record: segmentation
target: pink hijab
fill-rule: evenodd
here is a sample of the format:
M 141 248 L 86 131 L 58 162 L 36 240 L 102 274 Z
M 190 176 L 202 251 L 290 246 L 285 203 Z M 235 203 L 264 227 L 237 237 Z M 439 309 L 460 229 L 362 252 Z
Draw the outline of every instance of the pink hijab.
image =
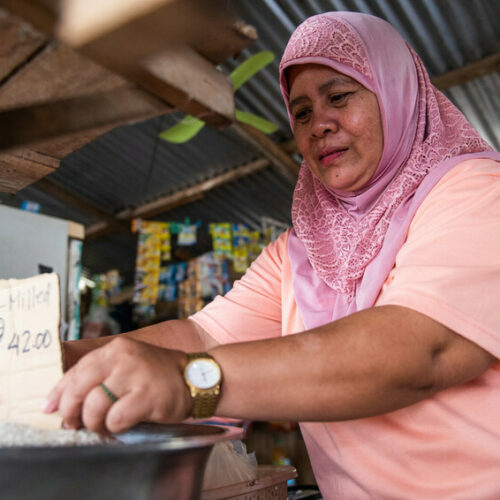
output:
M 310 328 L 363 308 L 372 306 L 404 240 L 411 220 L 421 201 L 444 173 L 458 163 L 470 157 L 499 157 L 471 126 L 459 110 L 433 86 L 420 58 L 395 29 L 385 21 L 374 16 L 352 12 L 330 12 L 311 17 L 302 23 L 291 36 L 280 63 L 280 82 L 291 125 L 293 120 L 289 110 L 286 68 L 294 65 L 312 63 L 326 65 L 355 79 L 377 96 L 382 120 L 384 144 L 381 160 L 370 182 L 357 192 L 341 192 L 324 186 L 303 161 L 294 195 L 292 209 L 293 230 L 289 241 L 289 251 L 294 277 L 295 296 L 305 327 Z

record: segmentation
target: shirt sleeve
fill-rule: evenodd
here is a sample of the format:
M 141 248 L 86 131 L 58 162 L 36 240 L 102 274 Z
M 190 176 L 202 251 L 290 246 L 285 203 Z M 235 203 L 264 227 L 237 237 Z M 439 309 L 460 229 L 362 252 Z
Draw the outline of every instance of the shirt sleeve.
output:
M 281 278 L 284 254 L 286 250 L 287 233 L 283 233 L 277 240 L 265 247 L 259 256 L 251 265 L 242 278 L 234 283 L 232 289 L 223 296 L 218 296 L 200 311 L 189 318 L 196 322 L 213 338 L 220 344 L 264 339 L 281 336 L 282 329 Z
M 500 163 L 490 160 L 471 160 L 458 165 L 445 175 L 429 194 L 417 211 L 410 227 L 407 239 L 397 256 L 395 265 L 384 285 L 376 305 L 393 304 L 405 306 L 424 313 L 477 344 L 495 356 L 500 356 Z

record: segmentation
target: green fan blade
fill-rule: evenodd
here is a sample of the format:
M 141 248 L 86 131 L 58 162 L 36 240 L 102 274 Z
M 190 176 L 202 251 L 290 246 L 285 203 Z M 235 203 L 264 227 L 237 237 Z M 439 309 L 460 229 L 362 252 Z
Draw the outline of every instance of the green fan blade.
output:
M 237 109 L 235 112 L 236 119 L 241 122 L 245 123 L 252 126 L 257 129 L 267 134 L 270 134 L 277 131 L 280 128 L 276 124 L 265 119 L 250 113 L 242 111 Z
M 269 51 L 261 51 L 240 64 L 229 76 L 233 83 L 234 92 L 249 79 L 274 59 L 274 54 Z M 160 133 L 159 137 L 164 140 L 173 143 L 183 143 L 188 141 L 198 133 L 205 124 L 204 122 L 194 117 L 187 115 L 183 120 L 174 126 Z M 241 121 L 250 125 L 268 134 L 278 130 L 277 125 L 257 116 L 242 111 L 236 110 L 236 118 Z
M 229 76 L 233 83 L 234 92 L 255 74 L 268 64 L 273 61 L 274 57 L 273 53 L 269 51 L 262 51 L 253 55 L 238 66 Z
M 198 133 L 202 129 L 205 124 L 204 122 L 188 114 L 182 121 L 170 128 L 165 130 L 159 134 L 160 138 L 166 141 L 174 143 L 183 143 L 188 141 Z

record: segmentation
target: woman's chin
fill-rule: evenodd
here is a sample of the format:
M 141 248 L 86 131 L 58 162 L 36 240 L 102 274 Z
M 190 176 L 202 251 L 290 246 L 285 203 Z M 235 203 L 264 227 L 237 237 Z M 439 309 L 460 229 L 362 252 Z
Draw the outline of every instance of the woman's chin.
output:
M 355 191 L 361 188 L 362 184 L 359 181 L 343 177 L 344 176 L 333 174 L 335 175 L 324 176 L 320 178 L 321 182 L 325 185 L 325 187 L 331 190 L 348 192 Z

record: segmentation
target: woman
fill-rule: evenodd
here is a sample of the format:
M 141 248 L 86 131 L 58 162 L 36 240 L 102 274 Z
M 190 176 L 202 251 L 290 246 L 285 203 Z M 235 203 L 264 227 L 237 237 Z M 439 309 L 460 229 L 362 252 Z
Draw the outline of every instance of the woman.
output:
M 304 160 L 294 195 L 292 211 L 294 229 L 266 248 L 247 273 L 225 297 L 219 297 L 191 319 L 164 323 L 128 334 L 86 354 L 108 340 L 65 343 L 68 365 L 81 358 L 50 394 L 44 410 L 61 412 L 67 427 L 85 426 L 96 431 L 119 431 L 141 420 L 178 421 L 197 411 L 198 393 L 191 400 L 183 369 L 190 363 L 186 352 L 208 351 L 222 371 L 221 391 L 215 407 L 215 415 L 258 420 L 299 420 L 318 483 L 325 499 L 406 498 L 500 498 L 497 465 L 500 459 L 500 425 L 496 416 L 500 405 L 500 317 L 491 297 L 498 296 L 499 271 L 500 155 L 491 151 L 456 108 L 432 86 L 419 58 L 390 25 L 372 16 L 344 11 L 311 17 L 299 26 L 289 41 L 280 66 L 281 85 L 296 141 Z

